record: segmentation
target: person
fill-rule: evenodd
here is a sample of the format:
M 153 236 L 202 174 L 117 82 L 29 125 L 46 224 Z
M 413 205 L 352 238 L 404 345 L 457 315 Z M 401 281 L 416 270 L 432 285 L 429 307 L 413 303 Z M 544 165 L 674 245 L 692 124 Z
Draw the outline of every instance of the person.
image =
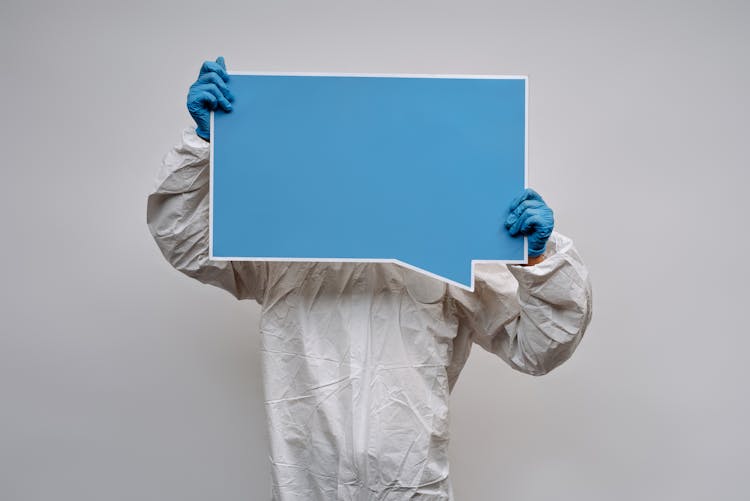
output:
M 209 261 L 209 111 L 217 109 L 232 111 L 231 81 L 222 58 L 204 63 L 197 80 L 189 90 L 187 106 L 198 127 L 184 130 L 181 142 L 164 157 L 154 193 L 148 197 L 147 222 L 157 244 L 171 265 L 188 276 L 223 289 L 239 299 L 252 299 L 260 303 L 264 394 L 270 438 L 273 500 L 443 500 L 452 499 L 448 457 L 449 425 L 448 399 L 474 343 L 494 354 L 518 371 L 533 375 L 545 374 L 569 358 L 579 343 L 591 318 L 592 298 L 588 273 L 571 240 L 553 230 L 553 213 L 540 196 L 528 189 L 512 202 L 505 226 L 512 235 L 529 237 L 529 265 L 475 264 L 475 291 L 470 292 L 394 264 L 374 263 Z M 490 398 L 496 398 L 490 380 L 482 391 Z

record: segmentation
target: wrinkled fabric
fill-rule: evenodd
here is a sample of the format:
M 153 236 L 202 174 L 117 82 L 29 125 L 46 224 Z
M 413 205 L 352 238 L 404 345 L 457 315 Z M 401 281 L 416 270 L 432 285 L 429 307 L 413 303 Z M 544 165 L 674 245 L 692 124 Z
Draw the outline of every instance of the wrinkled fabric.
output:
M 587 271 L 569 239 L 553 231 L 547 245 L 547 259 L 530 267 L 485 263 L 475 265 L 475 292 L 469 292 L 393 264 L 369 263 L 231 262 L 208 260 L 208 144 L 186 129 L 181 142 L 164 159 L 155 191 L 149 198 L 147 219 L 151 232 L 167 260 L 180 271 L 207 284 L 218 286 L 240 299 L 255 299 L 261 306 L 262 358 L 274 500 L 452 500 L 448 460 L 449 420 L 448 399 L 474 343 L 505 360 L 514 369 L 533 375 L 545 374 L 569 358 L 582 337 L 591 317 L 591 290 Z

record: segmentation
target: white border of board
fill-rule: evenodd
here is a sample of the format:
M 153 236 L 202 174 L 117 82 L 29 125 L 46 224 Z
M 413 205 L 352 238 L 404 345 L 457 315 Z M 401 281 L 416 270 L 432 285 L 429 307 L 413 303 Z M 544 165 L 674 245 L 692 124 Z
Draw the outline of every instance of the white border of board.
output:
M 396 259 L 342 258 L 269 258 L 257 257 L 253 258 L 215 257 L 213 253 L 213 227 L 214 143 L 212 139 L 210 143 L 210 176 L 209 199 L 209 259 L 219 261 L 265 261 L 288 262 L 346 262 L 369 263 L 388 263 L 397 264 L 412 270 L 469 291 L 473 293 L 475 285 L 475 277 L 474 264 L 479 263 L 528 264 L 528 239 L 524 236 L 524 260 L 471 260 L 471 283 L 470 287 Z M 228 71 L 228 75 L 289 76 L 353 77 L 413 78 L 483 79 L 501 79 L 524 80 L 525 84 L 524 163 L 524 188 L 528 188 L 528 112 L 529 90 L 528 75 L 478 75 L 446 74 L 356 73 L 278 72 L 246 71 Z M 210 133 L 213 138 L 214 124 L 214 111 L 210 115 Z

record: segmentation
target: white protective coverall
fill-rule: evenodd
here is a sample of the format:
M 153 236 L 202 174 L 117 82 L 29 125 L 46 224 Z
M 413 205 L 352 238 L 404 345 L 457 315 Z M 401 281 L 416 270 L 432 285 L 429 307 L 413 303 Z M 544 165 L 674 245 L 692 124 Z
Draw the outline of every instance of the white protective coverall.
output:
M 262 307 L 261 327 L 265 401 L 270 439 L 274 500 L 452 500 L 448 461 L 449 421 L 448 398 L 474 343 L 499 356 L 513 368 L 532 375 L 542 375 L 568 359 L 580 341 L 591 315 L 591 290 L 585 266 L 569 239 L 553 231 L 544 262 L 528 267 L 498 264 L 475 264 L 475 291 L 471 293 L 394 264 L 374 263 L 233 262 L 208 260 L 209 172 L 209 145 L 189 129 L 164 159 L 155 191 L 149 198 L 147 220 L 153 236 L 168 261 L 184 274 L 226 290 L 239 299 L 255 299 Z

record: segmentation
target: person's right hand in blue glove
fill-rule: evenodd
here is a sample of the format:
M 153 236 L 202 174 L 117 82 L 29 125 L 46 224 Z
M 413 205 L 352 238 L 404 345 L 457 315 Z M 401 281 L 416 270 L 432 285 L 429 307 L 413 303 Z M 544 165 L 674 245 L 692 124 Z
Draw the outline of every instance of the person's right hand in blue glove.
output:
M 197 135 L 210 142 L 210 112 L 219 109 L 227 112 L 231 112 L 234 98 L 227 84 L 229 78 L 223 57 L 219 57 L 214 61 L 205 61 L 202 66 L 197 80 L 190 87 L 187 98 L 187 108 L 197 125 L 196 131 Z

